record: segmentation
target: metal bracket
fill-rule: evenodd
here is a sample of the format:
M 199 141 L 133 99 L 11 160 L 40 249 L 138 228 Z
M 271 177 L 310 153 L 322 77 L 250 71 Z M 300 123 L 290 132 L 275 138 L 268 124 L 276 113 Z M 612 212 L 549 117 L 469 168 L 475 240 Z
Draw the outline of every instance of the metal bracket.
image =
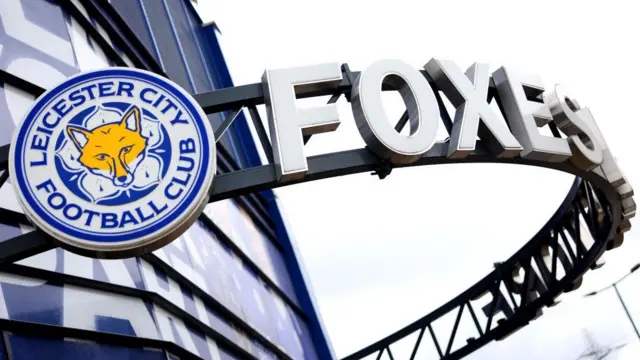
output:
M 354 75 L 347 64 L 346 63 L 341 65 L 341 68 L 343 73 L 343 77 L 347 80 L 346 84 L 342 84 L 339 88 L 340 91 L 344 93 L 346 98 L 348 102 L 351 102 L 351 95 L 352 87 L 356 80 Z
M 373 177 L 373 175 L 377 175 L 379 178 L 381 180 L 385 179 L 388 175 L 390 175 L 393 169 L 393 164 L 386 160 L 382 160 L 378 166 L 374 167 L 374 171 L 370 173 Z

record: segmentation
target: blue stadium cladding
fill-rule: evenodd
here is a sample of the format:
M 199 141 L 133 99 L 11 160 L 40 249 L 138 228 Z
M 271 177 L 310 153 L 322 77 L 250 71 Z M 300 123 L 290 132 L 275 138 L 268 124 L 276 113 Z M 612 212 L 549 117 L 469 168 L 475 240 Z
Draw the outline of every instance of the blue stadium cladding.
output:
M 195 225 L 170 245 L 141 257 L 122 260 L 102 260 L 83 257 L 58 248 L 31 257 L 0 269 L 0 359 L 334 359 L 295 249 L 273 193 L 267 191 L 239 198 L 211 203 Z M 111 66 L 128 66 L 146 69 L 167 76 L 192 93 L 201 93 L 233 85 L 218 42 L 219 33 L 214 24 L 203 25 L 189 0 L 0 0 L 0 146 L 10 143 L 13 130 L 38 94 L 34 89 L 46 89 L 75 73 Z M 219 173 L 259 165 L 261 161 L 250 129 L 242 114 L 218 144 Z M 0 242 L 34 230 L 24 217 L 12 191 L 9 179 L 0 189 Z M 214 124 L 220 124 L 225 114 L 208 115 Z

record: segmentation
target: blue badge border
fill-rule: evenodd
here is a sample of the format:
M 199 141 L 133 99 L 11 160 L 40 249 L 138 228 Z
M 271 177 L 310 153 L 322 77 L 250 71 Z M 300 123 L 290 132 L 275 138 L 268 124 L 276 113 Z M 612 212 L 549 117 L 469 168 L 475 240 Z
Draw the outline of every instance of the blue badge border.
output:
M 211 157 L 208 134 L 204 119 L 197 120 L 201 118 L 199 110 L 194 106 L 194 101 L 190 99 L 181 91 L 163 79 L 148 73 L 124 68 L 114 69 L 112 68 L 90 72 L 73 77 L 53 88 L 40 97 L 29 111 L 21 125 L 15 141 L 14 164 L 16 170 L 13 179 L 17 184 L 24 199 L 35 214 L 44 222 L 52 226 L 58 231 L 84 241 L 99 243 L 107 243 L 130 242 L 147 236 L 151 233 L 160 233 L 181 214 L 185 214 L 194 203 L 198 190 L 202 189 L 207 176 L 207 171 L 205 167 Z M 55 217 L 48 214 L 34 198 L 29 187 L 26 183 L 22 160 L 24 159 L 25 144 L 26 136 L 43 108 L 53 99 L 66 90 L 83 82 L 96 80 L 111 77 L 129 78 L 150 83 L 165 90 L 183 103 L 182 105 L 186 108 L 200 133 L 200 144 L 202 151 L 199 172 L 187 196 L 168 214 L 143 228 L 118 234 L 108 234 L 92 231 L 79 231 L 61 222 Z

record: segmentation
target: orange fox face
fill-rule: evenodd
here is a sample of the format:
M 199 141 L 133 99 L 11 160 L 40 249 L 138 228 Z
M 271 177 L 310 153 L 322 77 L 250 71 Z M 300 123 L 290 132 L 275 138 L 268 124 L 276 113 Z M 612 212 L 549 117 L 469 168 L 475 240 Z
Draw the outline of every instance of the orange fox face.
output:
M 145 158 L 147 143 L 147 139 L 141 135 L 141 117 L 140 110 L 136 107 L 132 107 L 122 118 L 120 122 L 102 125 L 92 130 L 70 125 L 66 129 L 68 135 L 80 152 L 79 162 L 94 174 L 108 178 L 118 187 L 127 187 L 134 179 L 134 173 L 137 166 Z

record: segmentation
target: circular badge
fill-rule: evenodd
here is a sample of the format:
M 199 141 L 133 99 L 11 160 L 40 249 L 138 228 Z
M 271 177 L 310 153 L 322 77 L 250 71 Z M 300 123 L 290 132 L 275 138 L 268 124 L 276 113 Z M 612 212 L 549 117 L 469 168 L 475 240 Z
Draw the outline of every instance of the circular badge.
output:
M 25 213 L 35 225 L 55 238 L 70 250 L 91 256 L 117 258 L 137 255 L 157 249 L 175 239 L 195 221 L 207 203 L 216 169 L 215 141 L 208 119 L 194 99 L 176 84 L 150 72 L 126 68 L 111 68 L 73 76 L 40 96 L 14 133 L 9 160 L 9 167 L 13 185 Z

